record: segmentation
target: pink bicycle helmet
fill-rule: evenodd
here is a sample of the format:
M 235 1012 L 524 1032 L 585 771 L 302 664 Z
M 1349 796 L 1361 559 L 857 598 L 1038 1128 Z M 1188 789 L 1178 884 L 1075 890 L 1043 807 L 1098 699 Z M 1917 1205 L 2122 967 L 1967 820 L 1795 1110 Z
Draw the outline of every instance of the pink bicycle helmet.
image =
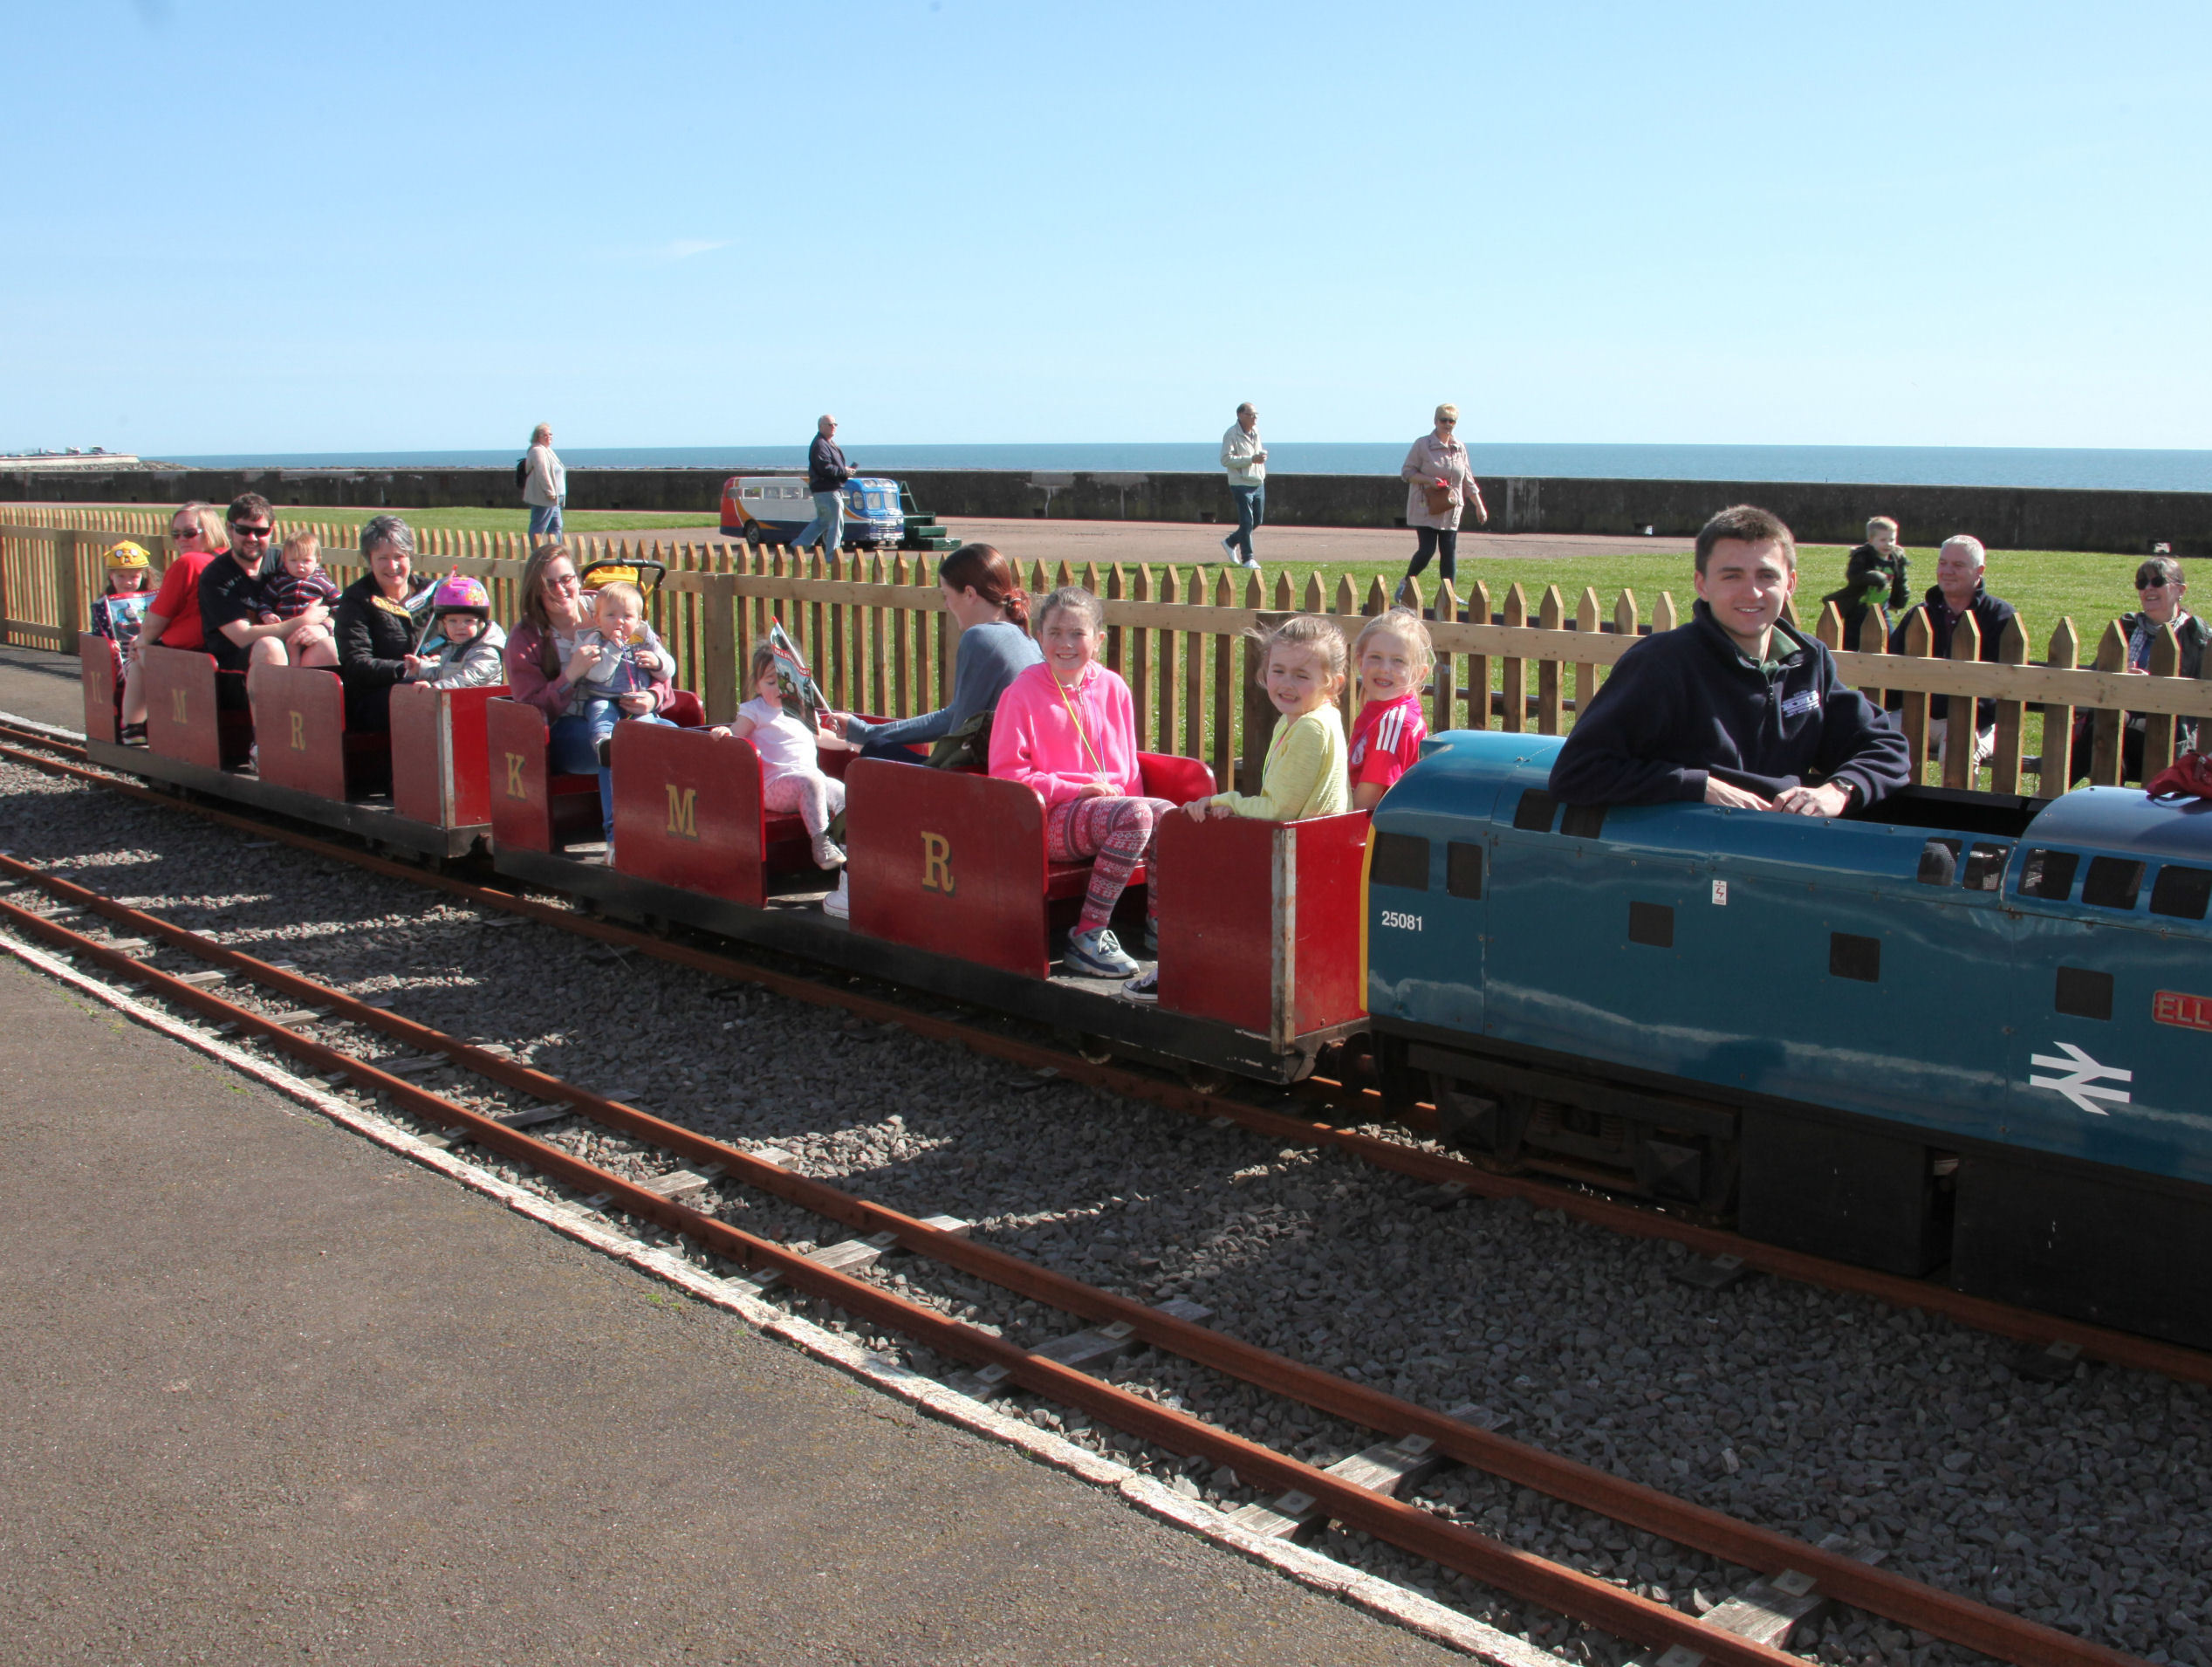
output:
M 439 582 L 433 597 L 433 613 L 469 612 L 489 618 L 490 601 L 486 587 L 476 578 L 454 573 Z

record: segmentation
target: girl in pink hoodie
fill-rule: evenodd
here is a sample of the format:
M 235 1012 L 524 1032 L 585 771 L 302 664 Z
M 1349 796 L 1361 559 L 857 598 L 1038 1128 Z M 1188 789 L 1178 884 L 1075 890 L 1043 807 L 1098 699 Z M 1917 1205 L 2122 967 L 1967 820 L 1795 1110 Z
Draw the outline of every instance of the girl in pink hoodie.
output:
M 1136 868 L 1151 858 L 1156 821 L 1175 806 L 1143 793 L 1131 693 L 1121 677 L 1096 661 L 1104 637 L 1103 611 L 1097 598 L 1080 587 L 1066 587 L 1044 599 L 1035 625 L 1045 660 L 1022 671 L 1002 695 L 993 720 L 990 755 L 990 775 L 1026 784 L 1044 803 L 1047 856 L 1053 861 L 1094 860 L 1085 900 L 1065 958 L 1069 970 L 1088 976 L 1127 978 L 1140 970 L 1107 927 L 1113 910 Z M 1156 941 L 1156 927 L 1148 911 L 1147 941 Z

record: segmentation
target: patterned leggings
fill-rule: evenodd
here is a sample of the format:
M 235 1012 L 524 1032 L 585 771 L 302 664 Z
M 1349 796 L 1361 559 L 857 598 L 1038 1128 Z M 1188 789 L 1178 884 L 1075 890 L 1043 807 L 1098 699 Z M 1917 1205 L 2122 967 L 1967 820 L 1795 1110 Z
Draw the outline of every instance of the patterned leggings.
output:
M 1057 861 L 1095 859 L 1078 930 L 1089 932 L 1106 924 L 1135 868 L 1151 858 L 1157 820 L 1176 807 L 1172 801 L 1147 798 L 1093 797 L 1063 803 L 1050 809 L 1044 824 L 1048 860 Z M 1156 888 L 1147 887 L 1147 920 L 1156 919 Z
M 821 838 L 832 818 L 845 808 L 845 787 L 843 782 L 815 771 L 793 770 L 769 778 L 763 785 L 764 802 L 769 810 L 781 813 L 798 812 L 810 837 Z

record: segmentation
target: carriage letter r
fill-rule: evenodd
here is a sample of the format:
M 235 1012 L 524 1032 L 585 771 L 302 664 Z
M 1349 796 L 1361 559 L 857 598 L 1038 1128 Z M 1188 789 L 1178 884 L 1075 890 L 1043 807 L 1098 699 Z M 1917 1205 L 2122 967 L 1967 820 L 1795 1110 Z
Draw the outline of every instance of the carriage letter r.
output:
M 181 724 L 188 722 L 188 710 L 187 690 L 181 689 L 172 690 L 172 714 L 174 722 Z
M 937 890 L 947 897 L 955 894 L 955 883 L 950 865 L 950 846 L 947 836 L 924 831 L 921 835 L 923 850 L 923 873 L 921 885 L 923 889 Z
M 504 755 L 506 765 L 506 792 L 508 796 L 516 799 L 524 799 L 527 797 L 523 781 L 524 755 L 508 751 Z
M 304 713 L 294 710 L 289 714 L 291 721 L 291 748 L 295 751 L 305 751 L 306 748 Z
M 698 837 L 695 824 L 695 806 L 696 789 L 693 787 L 678 788 L 675 784 L 666 784 L 667 800 L 667 831 L 669 834 L 695 840 Z

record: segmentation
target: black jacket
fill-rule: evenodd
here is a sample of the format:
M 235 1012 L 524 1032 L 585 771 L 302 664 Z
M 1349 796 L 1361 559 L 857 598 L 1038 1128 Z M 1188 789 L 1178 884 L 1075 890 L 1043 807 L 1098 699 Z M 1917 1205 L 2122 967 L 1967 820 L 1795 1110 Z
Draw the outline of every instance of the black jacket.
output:
M 1895 619 L 1890 635 L 1889 652 L 1901 655 L 1914 613 L 1925 611 L 1934 635 L 1932 653 L 1936 659 L 1949 658 L 1955 627 L 1939 587 L 1930 587 L 1921 607 Z M 2016 611 L 2012 605 L 1987 593 L 1979 584 L 1969 610 L 1976 620 L 1980 635 L 1977 659 L 1985 662 L 1996 662 L 2004 628 L 2015 620 Z M 1976 703 L 1976 731 L 1989 729 L 1996 723 L 1996 701 L 1985 697 Z M 1929 696 L 1929 718 L 1943 719 L 1948 717 L 1948 696 L 1939 694 Z M 1887 703 L 1893 710 L 1902 707 L 1902 694 L 1892 690 Z
M 2201 617 L 2191 614 L 2177 626 L 2176 634 L 2180 654 L 2179 676 L 2195 678 L 2202 676 L 2204 653 L 2209 642 L 2212 642 L 2212 630 Z M 2145 622 L 2145 616 L 2140 612 L 2132 612 L 2120 616 L 2118 622 L 2122 634 L 2131 641 L 2138 627 Z
M 853 476 L 841 450 L 829 436 L 818 434 L 810 446 L 808 469 L 810 491 L 818 494 L 837 490 Z
M 1907 784 L 1910 769 L 1904 737 L 1870 702 L 1841 681 L 1829 651 L 1817 641 L 1777 622 L 1772 648 L 1781 658 L 1771 674 L 1749 664 L 1701 600 L 1690 623 L 1643 640 L 1626 651 L 1571 731 L 1553 765 L 1550 785 L 1555 795 L 1571 803 L 1620 805 L 1702 800 L 1709 774 L 1769 798 L 1790 785 L 1834 781 L 1855 784 L 1864 806 Z
M 1853 590 L 1863 585 L 1867 579 L 1878 573 L 1886 577 L 1889 584 L 1888 606 L 1893 611 L 1905 607 L 1910 600 L 1907 577 L 1910 559 L 1901 548 L 1886 555 L 1869 543 L 1854 548 L 1847 556 L 1846 588 Z
M 346 688 L 348 728 L 370 730 L 388 728 L 389 688 L 404 679 L 404 656 L 414 651 L 422 636 L 435 580 L 419 575 L 413 580 L 405 608 L 383 599 L 373 573 L 355 581 L 343 592 L 334 613 L 333 629 L 339 657 L 339 671 Z

